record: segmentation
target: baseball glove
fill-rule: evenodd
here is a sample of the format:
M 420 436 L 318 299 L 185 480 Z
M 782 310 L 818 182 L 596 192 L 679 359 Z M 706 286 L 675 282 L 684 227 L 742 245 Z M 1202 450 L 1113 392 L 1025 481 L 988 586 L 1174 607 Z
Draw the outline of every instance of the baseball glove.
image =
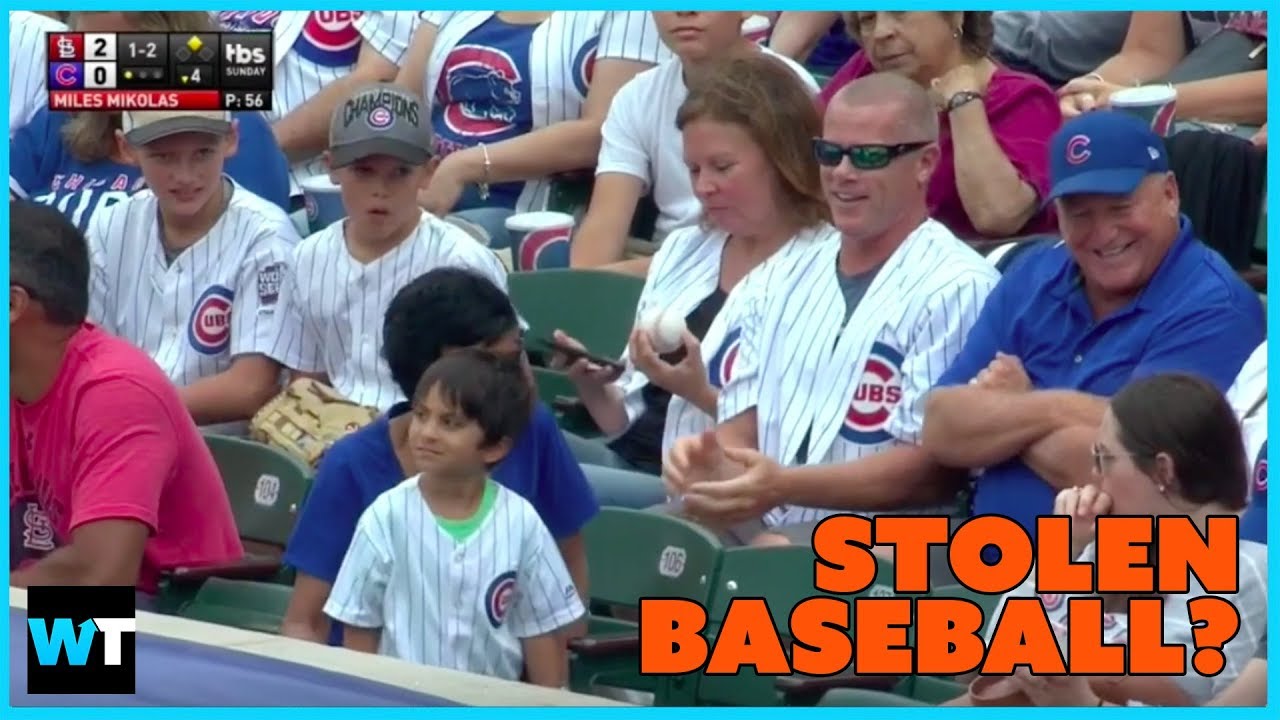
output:
M 252 419 L 250 426 L 251 437 L 255 440 L 282 450 L 315 468 L 328 448 L 341 437 L 372 422 L 379 414 L 377 409 L 357 404 L 343 397 L 330 387 L 310 379 L 301 379 L 292 383 L 280 394 L 264 405 Z

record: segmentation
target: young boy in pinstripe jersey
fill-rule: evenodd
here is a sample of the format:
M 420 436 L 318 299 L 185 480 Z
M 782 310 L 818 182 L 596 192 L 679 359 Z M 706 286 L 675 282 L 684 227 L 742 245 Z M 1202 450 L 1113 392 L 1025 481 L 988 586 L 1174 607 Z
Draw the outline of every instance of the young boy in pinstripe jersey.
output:
M 584 606 L 549 530 L 529 502 L 488 477 L 527 426 L 532 392 L 519 364 L 476 348 L 447 354 L 427 369 L 415 388 L 409 434 L 410 453 L 420 472 L 380 495 L 362 515 L 325 607 L 325 613 L 345 626 L 344 641 L 346 648 L 396 657 L 403 660 L 514 680 L 526 677 L 530 683 L 558 688 L 566 685 L 568 670 L 560 632 L 585 614 Z

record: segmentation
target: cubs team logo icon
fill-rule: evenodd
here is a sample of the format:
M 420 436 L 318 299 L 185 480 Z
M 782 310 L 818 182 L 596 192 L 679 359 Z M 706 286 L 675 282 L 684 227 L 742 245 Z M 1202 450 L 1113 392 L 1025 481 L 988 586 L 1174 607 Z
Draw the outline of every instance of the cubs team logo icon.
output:
M 875 342 L 871 349 L 861 376 L 857 382 L 852 400 L 839 433 L 845 441 L 861 445 L 874 445 L 887 441 L 891 438 L 887 428 L 888 422 L 902 395 L 902 353 L 882 342 Z
M 1091 140 L 1087 135 L 1078 134 L 1072 137 L 1067 141 L 1065 151 L 1065 158 L 1068 163 L 1072 165 L 1079 165 L 1084 163 L 1090 158 L 1092 153 L 1089 147 Z
M 489 585 L 484 597 L 486 613 L 489 621 L 494 628 L 500 627 L 505 620 L 517 590 L 516 571 L 508 571 L 500 575 Z
M 568 268 L 571 228 L 561 227 L 530 231 L 524 236 L 518 249 L 519 270 L 526 271 L 553 268 Z
M 518 109 L 524 100 L 521 90 L 523 79 L 516 63 L 510 55 L 498 48 L 466 44 L 455 46 L 445 59 L 436 90 L 436 100 L 441 113 L 445 130 L 457 137 L 480 139 L 515 133 Z
M 741 328 L 734 328 L 726 336 L 719 348 L 712 356 L 708 365 L 709 383 L 718 390 L 723 389 L 732 378 L 733 369 L 739 353 L 741 332 Z
M 219 355 L 229 348 L 231 331 L 230 324 L 234 293 L 224 286 L 215 285 L 208 288 L 199 298 L 191 315 L 188 331 L 189 342 L 194 350 L 203 355 Z
M 394 123 L 395 116 L 391 109 L 384 106 L 378 106 L 370 110 L 366 121 L 368 126 L 372 129 L 380 131 L 390 128 Z
M 1062 607 L 1065 601 L 1065 595 L 1061 594 L 1054 594 L 1041 594 L 1040 598 L 1045 611 L 1052 612 Z
M 354 23 L 365 13 L 361 11 L 311 11 L 308 16 L 298 40 L 292 48 L 299 55 L 319 65 L 327 67 L 345 67 L 355 64 L 358 58 L 361 36 Z
M 599 38 L 597 36 L 592 38 L 578 50 L 573 61 L 572 70 L 572 77 L 576 90 L 584 98 L 588 95 L 598 51 Z

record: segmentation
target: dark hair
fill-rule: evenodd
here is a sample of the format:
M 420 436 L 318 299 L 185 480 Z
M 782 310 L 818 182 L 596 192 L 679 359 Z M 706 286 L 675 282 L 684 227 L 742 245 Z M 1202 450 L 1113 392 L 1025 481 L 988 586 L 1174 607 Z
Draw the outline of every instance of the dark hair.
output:
M 449 348 L 461 348 L 492 343 L 518 326 L 518 316 L 507 295 L 490 280 L 470 270 L 454 267 L 445 267 L 432 270 L 420 276 L 398 291 L 389 304 L 383 323 L 383 354 L 393 380 L 406 397 L 412 397 L 422 375 Z
M 87 316 L 89 301 L 90 266 L 89 253 L 85 237 L 63 214 L 48 206 L 27 201 L 10 201 L 10 282 L 25 289 L 32 298 L 41 304 L 49 321 L 58 325 L 75 326 L 83 322 Z
M 1125 386 L 1111 399 L 1110 408 L 1118 427 L 1119 441 L 1133 457 L 1135 465 L 1146 474 L 1153 473 L 1156 455 L 1163 453 L 1172 458 L 1178 491 L 1181 496 L 1196 504 L 1219 503 L 1233 510 L 1243 509 L 1247 500 L 1248 471 L 1241 431 L 1235 413 L 1221 392 L 1209 381 L 1187 374 L 1169 373 L 1138 379 Z
M 476 422 L 484 432 L 484 446 L 490 447 L 505 439 L 513 440 L 523 433 L 530 420 L 531 390 L 518 363 L 477 348 L 463 348 L 445 355 L 434 362 L 422 375 L 412 396 L 414 405 L 421 403 L 432 389 L 438 391 L 444 401 L 458 409 L 465 417 Z
M 793 214 L 804 228 L 829 220 L 829 205 L 821 184 L 819 169 L 812 151 L 812 138 L 821 135 L 822 121 L 814 101 L 795 72 L 782 61 L 765 53 L 753 52 L 718 59 L 691 86 L 677 113 L 676 126 L 682 132 L 690 122 L 703 119 L 739 127 L 754 141 L 771 165 L 782 193 L 780 209 Z

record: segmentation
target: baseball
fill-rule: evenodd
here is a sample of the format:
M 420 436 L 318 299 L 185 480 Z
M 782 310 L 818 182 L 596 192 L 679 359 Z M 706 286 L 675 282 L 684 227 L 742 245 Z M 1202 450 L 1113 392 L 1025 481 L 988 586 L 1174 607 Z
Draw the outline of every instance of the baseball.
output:
M 666 354 L 680 349 L 683 345 L 683 336 L 686 329 L 685 319 L 672 312 L 667 311 L 660 314 L 653 325 L 649 329 L 650 336 L 655 348 L 659 354 Z

